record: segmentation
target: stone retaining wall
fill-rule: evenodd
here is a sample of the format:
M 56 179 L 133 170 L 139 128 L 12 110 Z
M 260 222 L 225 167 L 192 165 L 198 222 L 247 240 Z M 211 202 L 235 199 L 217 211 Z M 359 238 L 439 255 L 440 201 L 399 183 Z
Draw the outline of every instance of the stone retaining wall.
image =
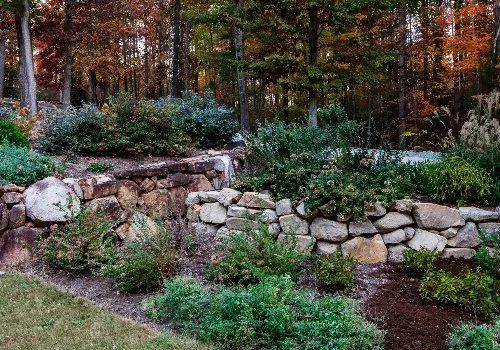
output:
M 124 241 L 133 240 L 138 228 L 133 222 L 148 220 L 148 216 L 162 217 L 183 216 L 188 212 L 184 203 L 190 192 L 219 190 L 229 186 L 234 178 L 233 160 L 228 154 L 178 162 L 164 162 L 122 171 L 115 172 L 110 176 L 96 176 L 88 178 L 72 178 L 60 179 L 49 177 L 26 188 L 12 184 L 0 186 L 0 263 L 18 264 L 24 261 L 31 255 L 30 248 L 39 230 L 55 224 L 63 224 L 71 217 L 77 214 L 86 206 L 102 212 L 115 223 L 115 232 Z
M 452 208 L 431 203 L 416 203 L 406 199 L 397 201 L 393 208 L 386 208 L 378 202 L 373 209 L 367 212 L 367 219 L 355 223 L 351 218 L 332 217 L 325 211 L 317 210 L 307 213 L 302 202 L 295 208 L 290 200 L 286 199 L 276 202 L 272 201 L 268 195 L 248 192 L 243 194 L 230 188 L 221 191 L 190 193 L 186 201 L 188 208 L 187 217 L 189 221 L 204 225 L 203 229 L 217 230 L 217 236 L 226 236 L 232 230 L 243 230 L 258 227 L 260 221 L 268 225 L 269 231 L 276 235 L 279 240 L 289 240 L 293 237 L 301 249 L 322 254 L 330 254 L 340 249 L 344 255 L 350 255 L 360 262 L 366 263 L 401 262 L 403 250 L 425 248 L 438 250 L 443 258 L 461 258 L 470 259 L 478 246 L 482 243 L 478 230 L 483 230 L 491 234 L 500 234 L 500 207 L 493 211 L 470 207 Z
M 30 248 L 39 230 L 58 224 L 62 224 L 86 207 L 98 210 L 114 223 L 114 230 L 122 241 L 134 241 L 139 231 L 138 222 L 154 225 L 150 217 L 184 217 L 195 230 L 211 231 L 221 237 L 229 234 L 233 230 L 243 230 L 255 228 L 264 223 L 279 240 L 289 240 L 292 236 L 301 249 L 322 254 L 332 253 L 339 249 L 345 254 L 349 254 L 364 263 L 399 262 L 405 249 L 419 249 L 423 247 L 439 250 L 444 258 L 456 257 L 471 258 L 475 248 L 482 244 L 479 234 L 479 229 L 496 234 L 500 233 L 500 207 L 493 211 L 469 207 L 455 209 L 430 203 L 414 203 L 409 200 L 398 200 L 393 208 L 385 208 L 380 202 L 367 212 L 367 219 L 356 223 L 352 218 L 332 217 L 325 208 L 311 212 L 305 211 L 303 202 L 296 207 L 287 199 L 275 202 L 268 195 L 250 192 L 244 193 L 228 188 L 234 176 L 233 162 L 230 156 L 219 156 L 188 162 L 165 163 L 113 173 L 113 176 L 99 176 L 80 179 L 68 178 L 62 180 L 52 177 L 40 181 L 27 188 L 14 185 L 0 186 L 0 263 L 16 264 L 26 261 L 31 255 Z

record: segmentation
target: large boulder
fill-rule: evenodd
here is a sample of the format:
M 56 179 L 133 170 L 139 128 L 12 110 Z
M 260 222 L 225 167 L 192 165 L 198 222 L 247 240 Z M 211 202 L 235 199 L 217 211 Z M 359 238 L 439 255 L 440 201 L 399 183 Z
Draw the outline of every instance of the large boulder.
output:
M 341 245 L 341 249 L 344 256 L 351 256 L 357 261 L 361 263 L 385 263 L 387 260 L 388 252 L 386 247 L 383 241 L 381 236 L 379 234 L 370 239 L 362 237 L 356 237 L 346 242 Z
M 489 211 L 482 209 L 474 207 L 460 207 L 459 209 L 460 213 L 465 221 L 482 222 L 494 221 L 499 219 L 499 213 L 495 211 Z
M 19 227 L 21 228 L 12 229 L 5 232 L 0 238 L 0 265 L 15 266 L 28 263 L 32 260 L 33 254 L 33 249 L 37 235 L 36 230 L 26 227 Z
M 229 188 L 223 188 L 219 193 L 218 201 L 223 205 L 227 207 L 228 206 L 232 204 L 237 203 L 241 198 L 243 194 L 239 191 Z
M 391 232 L 400 228 L 413 224 L 413 219 L 411 215 L 395 212 L 389 212 L 384 216 L 373 223 L 375 227 L 380 233 L 386 233 Z
M 292 203 L 290 199 L 282 199 L 276 203 L 276 212 L 278 216 L 293 214 L 293 207 Z
M 246 231 L 251 230 L 255 230 L 259 228 L 259 224 L 256 222 L 249 219 L 234 217 L 229 217 L 226 222 L 226 226 L 228 230 Z
M 386 215 L 387 211 L 383 204 L 379 201 L 377 201 L 372 207 L 367 209 L 365 213 L 365 217 L 366 216 L 380 217 Z
M 139 209 L 143 213 L 155 216 L 167 217 L 169 213 L 168 206 L 169 208 L 168 197 L 167 198 L 168 193 L 166 189 L 156 189 L 142 195 L 139 199 L 139 203 L 143 202 Z
M 246 207 L 252 208 L 271 209 L 276 209 L 276 202 L 272 201 L 269 195 L 253 192 L 245 192 L 236 205 Z
M 192 179 L 191 175 L 187 174 L 179 173 L 173 173 L 175 174 L 170 174 L 164 179 L 159 180 L 158 183 L 158 188 L 162 189 L 166 189 L 176 187 L 187 185 L 187 184 L 191 183 L 193 179 Z
M 410 248 L 403 244 L 398 244 L 394 245 L 390 245 L 387 247 L 388 251 L 388 257 L 387 261 L 390 263 L 394 264 L 398 264 L 402 262 L 403 260 L 403 255 L 404 251 L 410 249 Z
M 105 197 L 116 194 L 118 189 L 117 182 L 114 178 L 106 176 L 99 176 L 86 179 L 79 180 L 79 184 L 84 196 L 86 200 Z
M 475 253 L 475 250 L 470 248 L 445 248 L 441 254 L 441 258 L 446 259 L 452 258 L 459 259 L 472 259 Z
M 87 207 L 98 215 L 101 215 L 114 223 L 122 222 L 122 216 L 124 213 L 116 197 L 114 196 L 109 196 L 102 198 L 97 198 L 90 201 L 85 204 Z
M 12 207 L 9 213 L 9 228 L 13 229 L 18 228 L 25 225 L 26 214 L 25 205 L 20 203 L 21 204 L 17 204 Z
M 309 235 L 309 224 L 307 220 L 301 218 L 295 214 L 290 214 L 288 215 L 282 216 L 279 218 L 279 222 L 284 233 L 288 235 Z
M 412 238 L 414 234 L 414 230 L 412 236 L 406 234 L 412 232 L 409 230 L 398 229 L 398 230 L 385 234 L 382 235 L 382 238 L 385 244 L 397 244 L 408 240 Z
M 50 177 L 43 180 L 39 181 L 27 188 L 24 194 L 24 198 L 26 210 L 26 215 L 35 223 L 41 226 L 48 226 L 57 223 L 65 223 L 80 212 L 80 200 L 71 188 L 55 177 Z
M 228 207 L 228 216 L 233 217 L 244 218 L 252 220 L 256 220 L 260 215 L 262 211 L 255 209 L 251 209 L 244 207 L 240 207 L 236 205 L 232 205 Z
M 9 223 L 9 212 L 8 208 L 6 204 L 2 202 L 0 202 L 0 233 L 8 227 Z
M 350 222 L 349 225 L 349 233 L 351 236 L 368 235 L 379 233 L 377 229 L 372 223 L 369 219 L 366 219 L 362 221 Z
M 447 243 L 447 239 L 440 235 L 426 231 L 421 229 L 417 229 L 413 238 L 406 243 L 409 247 L 415 250 L 419 250 L 422 248 L 426 248 L 430 250 L 434 250 L 435 249 L 440 252 L 444 249 Z
M 415 203 L 413 209 L 413 214 L 418 225 L 421 229 L 442 231 L 452 227 L 460 227 L 466 224 L 459 210 L 431 203 Z
M 191 175 L 191 177 L 192 181 L 186 186 L 186 189 L 190 192 L 203 192 L 210 191 L 214 190 L 214 188 L 208 179 L 202 174 L 194 174 L 196 175 Z
M 319 213 L 319 209 L 310 210 L 305 208 L 305 202 L 303 201 L 297 206 L 296 210 L 299 216 L 300 216 L 305 219 L 311 220 L 317 217 Z
M 137 205 L 140 192 L 139 186 L 134 182 L 130 180 L 120 180 L 117 184 L 117 193 L 116 197 L 123 210 L 130 210 L 135 209 Z
M 467 222 L 465 226 L 459 229 L 456 235 L 452 238 L 448 239 L 448 245 L 452 247 L 461 248 L 473 248 L 477 246 L 482 243 L 478 230 L 474 222 Z
M 311 235 L 319 240 L 335 243 L 341 243 L 347 240 L 348 236 L 347 224 L 341 223 L 335 221 L 322 218 L 316 218 L 312 223 L 310 227 Z
M 315 244 L 317 239 L 309 235 L 298 235 L 294 234 L 292 235 L 280 234 L 278 237 L 278 241 L 286 244 L 295 245 L 295 250 L 305 253 L 311 253 L 314 249 Z
M 200 214 L 199 216 L 202 222 L 213 224 L 222 224 L 226 222 L 227 214 L 227 210 L 222 204 L 218 203 L 206 203 L 201 206 Z
M 317 254 L 324 255 L 330 255 L 336 253 L 340 248 L 340 244 L 333 243 L 321 241 L 318 241 L 316 245 L 315 253 Z
M 187 212 L 187 207 L 185 203 L 187 196 L 187 190 L 183 187 L 177 187 L 175 188 L 171 188 L 167 190 L 168 207 L 169 215 L 178 216 L 184 216 Z

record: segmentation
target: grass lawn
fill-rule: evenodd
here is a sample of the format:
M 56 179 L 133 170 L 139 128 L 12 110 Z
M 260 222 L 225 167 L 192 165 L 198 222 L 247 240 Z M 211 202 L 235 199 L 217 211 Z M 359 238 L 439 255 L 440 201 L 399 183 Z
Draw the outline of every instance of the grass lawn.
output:
M 208 349 L 210 348 L 193 340 L 177 336 L 166 336 L 148 329 L 140 325 L 127 321 L 84 300 L 70 296 L 54 288 L 22 275 L 12 274 L 0 275 L 0 349 L 44 350 L 73 349 L 148 349 Z

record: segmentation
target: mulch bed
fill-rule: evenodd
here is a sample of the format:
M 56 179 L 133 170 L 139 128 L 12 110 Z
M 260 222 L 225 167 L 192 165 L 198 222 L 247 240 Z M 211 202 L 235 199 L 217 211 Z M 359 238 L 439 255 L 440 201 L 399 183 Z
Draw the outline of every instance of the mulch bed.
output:
M 457 306 L 440 304 L 432 301 L 424 300 L 419 296 L 417 280 L 397 267 L 386 265 L 381 273 L 387 282 L 378 289 L 377 293 L 365 302 L 363 306 L 366 316 L 380 328 L 386 330 L 385 343 L 385 350 L 447 350 L 446 340 L 451 328 L 463 321 L 478 323 L 486 323 L 490 321 L 485 317 L 474 313 Z M 460 260 L 437 261 L 437 267 L 454 273 L 458 273 L 465 268 L 474 266 L 471 262 Z

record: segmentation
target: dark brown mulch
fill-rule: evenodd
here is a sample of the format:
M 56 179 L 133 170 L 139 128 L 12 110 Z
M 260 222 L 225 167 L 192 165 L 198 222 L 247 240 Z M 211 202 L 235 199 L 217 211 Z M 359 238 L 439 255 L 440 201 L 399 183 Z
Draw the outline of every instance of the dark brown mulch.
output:
M 483 323 L 488 322 L 487 318 L 454 305 L 445 305 L 435 302 L 421 299 L 419 295 L 417 280 L 397 267 L 386 265 L 381 273 L 388 282 L 380 287 L 376 294 L 367 300 L 364 304 L 365 313 L 368 318 L 377 324 L 379 328 L 386 330 L 385 345 L 385 350 L 447 350 L 446 339 L 452 327 L 463 321 L 468 321 L 476 323 Z M 449 260 L 447 261 L 438 261 L 437 266 L 453 273 L 458 273 L 465 268 L 472 267 L 472 263 L 461 260 Z

